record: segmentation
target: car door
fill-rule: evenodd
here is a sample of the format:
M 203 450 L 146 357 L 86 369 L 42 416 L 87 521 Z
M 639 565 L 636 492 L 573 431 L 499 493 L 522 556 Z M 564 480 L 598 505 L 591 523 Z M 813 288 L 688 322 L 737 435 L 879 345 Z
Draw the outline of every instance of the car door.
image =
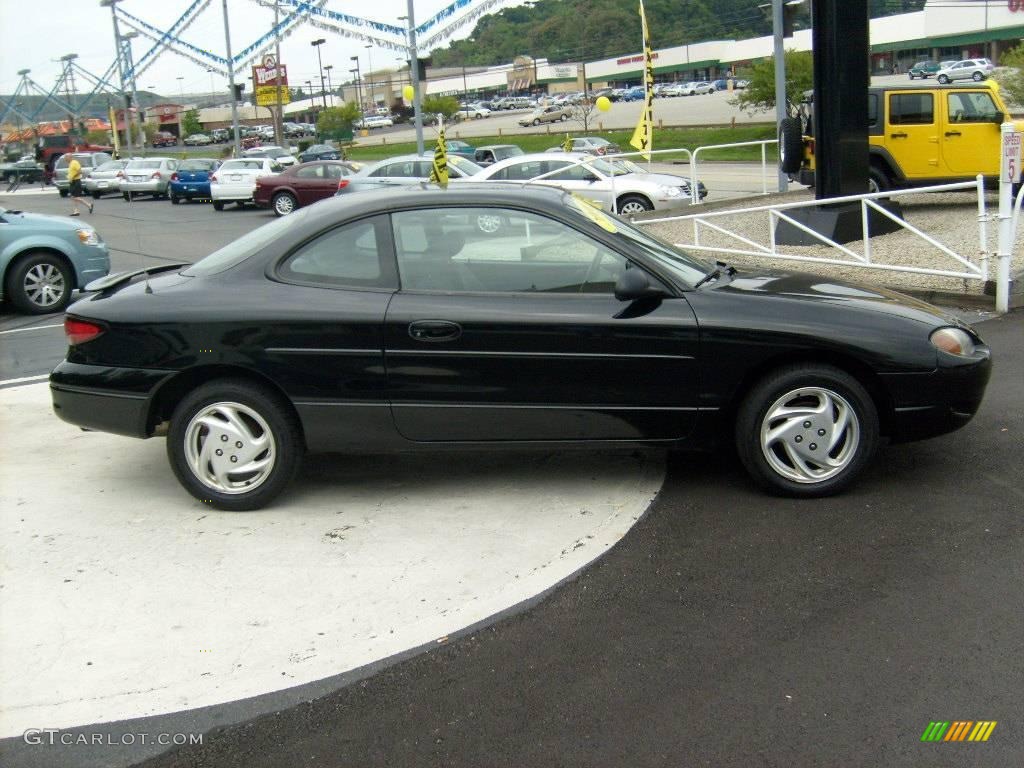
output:
M 938 171 L 939 161 L 939 127 L 936 118 L 937 107 L 935 93 L 931 91 L 909 90 L 905 91 L 891 91 L 886 94 L 885 145 L 905 176 L 910 179 L 934 177 Z
M 316 163 L 307 165 L 296 170 L 292 176 L 292 184 L 298 198 L 300 205 L 306 205 L 328 196 L 323 194 L 325 182 L 325 168 L 323 163 Z M 331 194 L 337 189 L 336 181 L 332 187 Z
M 945 124 L 940 138 L 943 160 L 951 175 L 967 175 L 974 176 L 980 173 L 993 176 L 998 175 L 1000 161 L 999 148 L 1001 139 L 1000 130 L 999 109 L 989 89 L 980 88 L 976 90 L 943 91 L 939 95 L 945 97 Z
M 441 208 L 394 212 L 391 217 L 401 287 L 388 305 L 385 333 L 385 359 L 392 412 L 398 432 L 412 441 L 517 441 L 679 439 L 690 433 L 697 415 L 697 328 L 694 314 L 684 297 L 626 304 L 613 297 L 614 283 L 626 268 L 639 268 L 609 244 L 558 219 L 511 209 L 482 206 L 478 208 Z M 499 219 L 503 225 L 494 232 L 482 232 L 477 221 Z

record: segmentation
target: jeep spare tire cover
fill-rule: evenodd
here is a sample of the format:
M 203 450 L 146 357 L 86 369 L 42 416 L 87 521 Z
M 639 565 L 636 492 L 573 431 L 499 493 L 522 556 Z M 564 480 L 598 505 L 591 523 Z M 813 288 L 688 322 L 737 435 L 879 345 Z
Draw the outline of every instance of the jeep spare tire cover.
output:
M 780 168 L 783 173 L 791 174 L 799 171 L 803 160 L 803 146 L 801 122 L 798 118 L 788 117 L 779 122 L 779 162 Z

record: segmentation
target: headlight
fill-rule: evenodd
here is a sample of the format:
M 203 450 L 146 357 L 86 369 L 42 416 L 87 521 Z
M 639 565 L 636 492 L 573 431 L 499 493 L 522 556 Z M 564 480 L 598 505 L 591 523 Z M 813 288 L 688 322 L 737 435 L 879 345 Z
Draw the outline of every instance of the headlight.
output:
M 964 356 L 971 356 L 975 350 L 974 342 L 969 335 L 961 329 L 952 327 L 945 327 L 934 331 L 930 337 L 930 341 L 936 348 L 953 355 Z
M 86 245 L 94 246 L 99 244 L 100 240 L 95 230 L 89 229 L 80 229 L 76 230 L 79 240 Z
M 667 186 L 659 186 L 658 189 L 659 194 L 664 197 L 676 197 L 681 195 L 682 191 L 679 187 Z

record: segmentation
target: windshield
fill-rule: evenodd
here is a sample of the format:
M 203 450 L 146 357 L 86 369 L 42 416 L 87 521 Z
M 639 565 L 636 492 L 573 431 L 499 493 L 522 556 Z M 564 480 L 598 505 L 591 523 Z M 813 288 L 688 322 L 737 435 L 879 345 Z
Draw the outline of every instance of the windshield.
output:
M 471 176 L 476 174 L 483 170 L 481 166 L 459 155 L 451 154 L 447 156 L 447 163 L 467 175 Z
M 210 170 L 217 162 L 213 160 L 207 160 L 195 159 L 185 161 L 179 166 L 179 170 L 192 171 L 203 171 Z
M 622 176 L 631 173 L 645 173 L 644 169 L 628 160 L 618 159 L 599 159 L 584 163 L 587 167 L 592 167 L 605 176 Z
M 261 250 L 278 237 L 287 229 L 295 225 L 301 225 L 302 221 L 315 208 L 311 206 L 300 210 L 288 216 L 280 218 L 251 231 L 226 245 L 183 270 L 181 274 L 192 277 L 201 277 L 217 274 L 237 265 Z
M 223 172 L 243 170 L 263 170 L 263 160 L 228 160 L 218 169 Z
M 138 160 L 136 161 L 132 161 L 127 165 L 127 170 L 146 169 L 155 169 L 161 167 L 162 161 L 158 160 Z
M 265 151 L 266 156 L 273 158 L 285 156 L 288 156 L 290 153 L 282 148 L 273 148 Z
M 565 199 L 568 207 L 587 219 L 597 224 L 607 231 L 627 240 L 654 261 L 668 269 L 687 284 L 693 286 L 714 269 L 710 263 L 686 253 L 619 218 L 614 217 L 580 197 L 572 194 L 566 194 Z
M 96 170 L 99 171 L 108 171 L 119 170 L 125 167 L 126 163 L 125 161 L 108 161 L 99 166 Z

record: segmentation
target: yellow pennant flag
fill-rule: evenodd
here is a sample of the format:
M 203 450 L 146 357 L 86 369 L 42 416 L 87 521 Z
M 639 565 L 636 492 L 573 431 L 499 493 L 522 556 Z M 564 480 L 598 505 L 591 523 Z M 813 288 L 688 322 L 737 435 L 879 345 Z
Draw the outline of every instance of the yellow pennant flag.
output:
M 111 126 L 111 130 L 113 146 L 113 155 L 116 159 L 120 157 L 120 144 L 115 112 L 112 106 L 108 106 L 108 118 Z M 127 112 L 126 114 L 126 121 L 127 119 Z
M 448 185 L 449 179 L 446 144 L 444 128 L 439 116 L 440 129 L 434 152 L 433 162 L 429 181 L 438 184 L 442 189 L 446 189 Z
M 645 159 L 650 160 L 650 151 L 653 146 L 653 104 L 654 94 L 653 89 L 654 79 L 653 56 L 646 17 L 642 0 L 640 0 L 639 10 L 642 26 L 645 65 L 644 70 L 644 83 L 645 93 L 644 106 L 630 142 L 632 146 L 642 153 Z
M 569 134 L 570 133 L 566 133 L 565 139 L 562 145 L 562 150 L 567 153 L 573 151 L 573 141 Z

